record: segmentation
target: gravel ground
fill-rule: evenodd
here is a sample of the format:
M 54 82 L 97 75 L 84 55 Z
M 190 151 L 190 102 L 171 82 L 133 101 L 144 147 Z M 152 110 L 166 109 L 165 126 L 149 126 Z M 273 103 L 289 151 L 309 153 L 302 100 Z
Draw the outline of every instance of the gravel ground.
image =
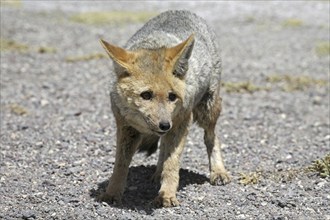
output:
M 11 49 L 1 51 L 1 92 L 0 219 L 330 219 L 330 189 L 329 178 L 321 178 L 318 174 L 303 171 L 315 161 L 330 153 L 329 90 L 329 53 L 321 54 L 319 47 L 329 42 L 329 1 L 284 2 L 186 2 L 182 3 L 168 2 L 57 2 L 24 1 L 20 7 L 1 3 L 1 39 L 11 40 Z M 81 11 L 92 10 L 128 10 L 133 11 L 145 10 L 159 12 L 169 9 L 189 9 L 204 17 L 215 30 L 222 48 L 224 87 L 222 91 L 224 109 L 217 128 L 222 144 L 225 163 L 233 178 L 230 184 L 223 186 L 211 186 L 208 181 L 208 161 L 201 130 L 196 126 L 192 127 L 182 160 L 180 175 L 180 185 L 177 195 L 181 205 L 174 208 L 155 208 L 151 202 L 160 187 L 149 182 L 157 160 L 157 154 L 147 158 L 142 154 L 137 154 L 132 161 L 122 208 L 95 201 L 96 197 L 105 186 L 114 164 L 115 124 L 110 108 L 108 86 L 113 79 L 110 73 L 112 63 L 107 59 L 87 59 L 83 61 L 69 62 L 68 58 L 104 53 L 98 41 L 100 37 L 122 46 L 143 24 L 139 22 L 93 25 L 82 24 L 69 20 L 71 16 Z M 239 92 L 230 92 L 225 85 L 247 81 L 262 89 L 251 93 L 243 89 Z M 289 76 L 297 81 L 303 75 L 310 83 L 296 88 L 291 88 L 295 81 L 283 81 L 269 80 L 275 76 Z

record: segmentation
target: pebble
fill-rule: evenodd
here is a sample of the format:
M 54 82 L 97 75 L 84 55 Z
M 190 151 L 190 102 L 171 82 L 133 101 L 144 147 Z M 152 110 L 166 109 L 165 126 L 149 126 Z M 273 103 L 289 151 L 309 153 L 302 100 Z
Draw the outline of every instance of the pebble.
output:
M 49 101 L 45 99 L 42 99 L 40 102 L 41 106 L 44 107 L 48 105 L 49 103 Z
M 34 144 L 38 147 L 42 147 L 44 145 L 43 142 L 37 142 Z
M 269 203 L 265 202 L 261 202 L 262 207 L 263 206 L 265 206 Z
M 314 105 L 321 105 L 322 103 L 322 97 L 318 96 L 314 96 L 316 97 L 313 97 L 312 102 Z
M 330 139 L 330 135 L 326 135 L 323 139 L 325 141 L 329 141 Z
M 31 219 L 35 219 L 37 218 L 36 214 L 34 210 L 26 210 L 28 211 L 23 211 L 22 214 L 22 218 L 24 219 L 28 219 L 26 220 Z

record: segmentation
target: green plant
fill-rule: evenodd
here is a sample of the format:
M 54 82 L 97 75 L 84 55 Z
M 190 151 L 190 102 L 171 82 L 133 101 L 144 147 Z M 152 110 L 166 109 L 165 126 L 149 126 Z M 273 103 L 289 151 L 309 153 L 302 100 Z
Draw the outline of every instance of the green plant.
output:
M 309 171 L 318 173 L 322 178 L 325 178 L 330 176 L 330 153 L 323 158 L 317 160 L 312 163 L 307 169 Z

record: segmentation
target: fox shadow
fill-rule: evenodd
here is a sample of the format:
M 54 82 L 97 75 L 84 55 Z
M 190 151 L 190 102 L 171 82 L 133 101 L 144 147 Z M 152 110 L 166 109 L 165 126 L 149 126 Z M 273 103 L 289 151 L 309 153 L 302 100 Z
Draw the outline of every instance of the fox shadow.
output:
M 160 183 L 152 183 L 151 178 L 152 174 L 156 171 L 156 166 L 137 166 L 135 167 L 130 167 L 127 179 L 127 186 L 122 198 L 122 205 L 117 207 L 125 209 L 132 209 L 147 214 L 151 214 L 156 207 L 153 204 L 153 199 L 158 195 L 158 191 L 160 187 Z M 202 184 L 210 180 L 204 175 L 199 174 L 195 172 L 184 169 L 180 169 L 179 176 L 180 174 L 180 178 L 178 190 L 179 191 L 188 185 L 195 184 Z M 97 200 L 97 197 L 105 191 L 109 181 L 107 180 L 97 184 L 97 189 L 90 189 L 90 196 Z

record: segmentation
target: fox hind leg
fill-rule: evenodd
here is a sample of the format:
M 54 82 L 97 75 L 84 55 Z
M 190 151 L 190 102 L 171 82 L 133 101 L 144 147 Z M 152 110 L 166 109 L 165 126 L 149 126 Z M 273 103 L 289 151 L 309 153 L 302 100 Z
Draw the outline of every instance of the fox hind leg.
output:
M 204 142 L 206 146 L 209 160 L 210 180 L 210 184 L 217 185 L 226 184 L 230 182 L 230 177 L 225 168 L 224 165 L 221 153 L 220 141 L 219 140 L 215 133 L 215 127 L 219 116 L 221 111 L 221 98 L 219 94 L 219 85 L 216 88 L 212 90 L 211 87 L 208 91 L 203 97 L 199 104 L 195 108 L 193 112 L 194 119 L 200 127 L 204 128 Z

